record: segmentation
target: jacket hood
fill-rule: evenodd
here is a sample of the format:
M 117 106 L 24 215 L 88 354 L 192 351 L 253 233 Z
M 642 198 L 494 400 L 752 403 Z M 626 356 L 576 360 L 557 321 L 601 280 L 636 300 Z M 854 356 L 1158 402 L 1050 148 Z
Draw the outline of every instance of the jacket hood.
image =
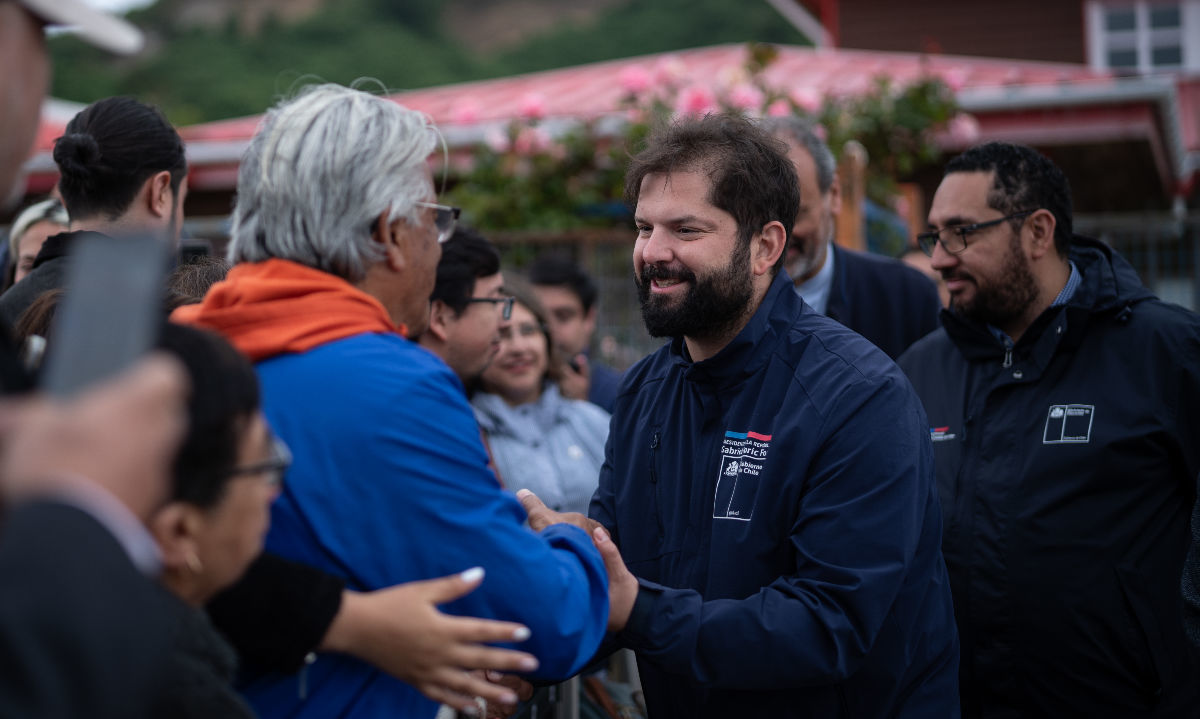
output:
M 1145 287 L 1132 266 L 1109 246 L 1093 239 L 1077 235 L 1072 238 L 1070 259 L 1075 262 L 1084 279 L 1070 306 L 1086 306 L 1096 313 L 1118 310 L 1148 299 L 1152 299 L 1156 296 Z
M 1072 341 L 1079 338 L 1087 316 L 1117 315 L 1126 320 L 1136 304 L 1156 297 L 1142 283 L 1133 267 L 1121 256 L 1105 244 L 1093 239 L 1075 235 L 1072 240 L 1069 257 L 1076 265 L 1081 275 L 1081 282 L 1065 310 L 1070 318 L 1067 336 Z M 944 309 L 941 314 L 945 330 L 969 359 L 984 359 L 1003 352 L 1003 346 L 982 322 L 967 319 L 950 309 Z M 1052 307 L 1044 311 L 1025 332 L 1017 344 L 1023 346 L 1035 342 L 1055 319 L 1064 312 L 1063 307 Z
M 481 428 L 491 434 L 502 434 L 523 438 L 535 439 L 544 434 L 546 430 L 564 419 L 564 401 L 555 383 L 551 382 L 544 382 L 541 396 L 534 402 L 512 408 L 500 395 L 484 392 L 477 392 L 470 400 Z
M 365 333 L 403 333 L 403 329 L 394 325 L 380 302 L 339 277 L 286 260 L 272 259 L 264 262 L 239 264 L 232 269 L 225 280 L 214 285 L 200 304 L 180 307 L 170 316 L 173 321 L 205 327 L 224 335 L 241 351 L 256 362 L 279 354 L 304 352 L 326 343 Z

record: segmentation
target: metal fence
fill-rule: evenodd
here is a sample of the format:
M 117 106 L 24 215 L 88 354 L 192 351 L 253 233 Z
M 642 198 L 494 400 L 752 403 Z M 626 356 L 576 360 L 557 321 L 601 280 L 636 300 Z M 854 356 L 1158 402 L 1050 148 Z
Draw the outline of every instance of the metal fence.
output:
M 1162 299 L 1196 311 L 1200 304 L 1200 213 L 1185 214 L 1181 216 L 1162 212 L 1139 214 L 1102 214 L 1077 216 L 1074 221 L 1076 232 L 1102 240 L 1115 249 L 1131 263 L 1147 287 Z

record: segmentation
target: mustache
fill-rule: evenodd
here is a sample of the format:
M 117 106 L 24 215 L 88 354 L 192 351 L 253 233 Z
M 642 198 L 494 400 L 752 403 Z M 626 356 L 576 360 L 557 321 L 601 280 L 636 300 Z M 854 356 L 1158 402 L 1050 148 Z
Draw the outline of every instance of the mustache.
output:
M 696 277 L 694 273 L 685 267 L 673 267 L 648 264 L 643 266 L 640 278 L 642 284 L 646 284 L 655 279 L 664 279 L 684 281 L 695 281 Z

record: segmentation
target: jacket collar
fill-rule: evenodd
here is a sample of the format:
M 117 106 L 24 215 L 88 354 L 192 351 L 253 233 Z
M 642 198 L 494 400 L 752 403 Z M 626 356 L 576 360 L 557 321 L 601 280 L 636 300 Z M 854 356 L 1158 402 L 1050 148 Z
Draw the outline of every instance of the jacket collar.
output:
M 476 411 L 477 420 L 484 431 L 490 434 L 505 434 L 523 438 L 536 439 L 545 435 L 546 429 L 562 421 L 565 416 L 565 401 L 554 382 L 545 382 L 541 396 L 537 401 L 516 407 L 509 406 L 499 395 L 479 391 L 472 397 L 471 402 Z
M 846 272 L 844 255 L 845 251 L 834 242 L 830 244 L 830 252 L 827 261 L 833 261 L 833 275 L 830 286 L 825 315 L 836 320 L 842 321 L 848 314 L 845 281 Z
M 1093 316 L 1114 315 L 1127 319 L 1137 303 L 1155 297 L 1142 283 L 1131 265 L 1109 247 L 1098 241 L 1077 235 L 1073 237 L 1069 257 L 1077 266 L 1082 276 L 1081 284 L 1066 306 L 1050 307 L 1041 314 L 1021 336 L 1015 347 L 1031 355 L 1035 361 L 1046 360 L 1060 346 L 1074 346 L 1081 341 L 1086 324 Z M 973 361 L 991 359 L 1005 354 L 1005 346 L 980 322 L 967 319 L 951 309 L 942 309 L 941 318 L 946 332 L 967 359 Z
M 70 231 L 53 235 L 47 238 L 36 256 L 32 267 L 36 268 L 44 263 L 54 259 L 67 256 L 75 244 L 76 239 L 90 233 L 86 231 Z
M 682 336 L 672 340 L 669 351 L 676 364 L 685 368 L 685 379 L 718 385 L 732 384 L 756 373 L 771 355 L 771 351 L 787 333 L 795 317 L 805 306 L 786 271 L 781 269 L 776 275 L 763 300 L 747 323 L 731 342 L 713 356 L 700 362 L 694 362 L 688 357 Z

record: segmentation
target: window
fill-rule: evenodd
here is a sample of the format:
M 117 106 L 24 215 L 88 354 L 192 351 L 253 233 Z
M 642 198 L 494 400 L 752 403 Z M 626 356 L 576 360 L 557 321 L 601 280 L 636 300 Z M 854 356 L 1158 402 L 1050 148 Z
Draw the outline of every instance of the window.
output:
M 1098 69 L 1107 69 L 1127 74 L 1192 71 L 1200 70 L 1200 0 L 1088 0 L 1087 5 L 1087 33 L 1089 44 L 1089 64 Z

